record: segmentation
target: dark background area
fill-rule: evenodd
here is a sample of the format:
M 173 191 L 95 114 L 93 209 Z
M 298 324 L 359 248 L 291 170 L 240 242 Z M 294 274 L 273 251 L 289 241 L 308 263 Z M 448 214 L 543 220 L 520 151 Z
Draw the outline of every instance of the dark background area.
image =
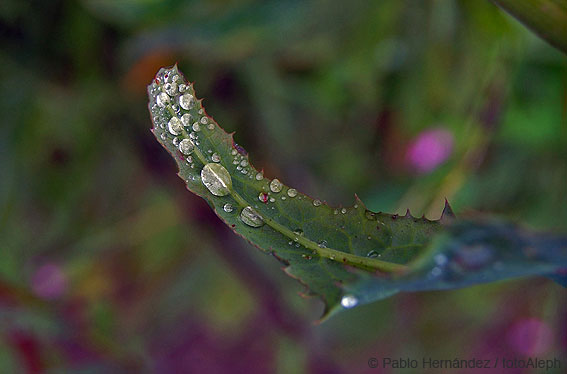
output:
M 368 369 L 369 357 L 423 358 L 567 357 L 567 298 L 564 289 L 544 278 L 516 280 L 452 291 L 402 295 L 345 312 L 320 325 L 313 324 L 322 311 L 322 302 L 297 296 L 304 288 L 280 270 L 281 265 L 230 232 L 202 200 L 185 190 L 173 161 L 151 135 L 145 88 L 159 68 L 176 63 L 204 100 L 208 113 L 250 152 L 252 162 L 270 176 L 335 205 L 351 203 L 356 192 L 371 210 L 439 217 L 446 197 L 458 215 L 492 213 L 538 230 L 567 231 L 567 58 L 486 0 L 374 1 L 146 0 L 0 1 L 0 269 L 0 372 L 7 373 L 390 373 L 394 370 Z M 509 374 L 536 371 L 507 370 Z

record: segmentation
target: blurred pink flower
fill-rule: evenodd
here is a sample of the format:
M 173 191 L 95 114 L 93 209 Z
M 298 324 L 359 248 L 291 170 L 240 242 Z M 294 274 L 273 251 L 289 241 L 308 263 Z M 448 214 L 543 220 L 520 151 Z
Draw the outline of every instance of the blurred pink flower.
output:
M 553 333 L 550 327 L 544 322 L 535 318 L 527 318 L 516 322 L 509 330 L 507 334 L 507 341 L 510 346 L 519 353 L 529 356 L 543 354 L 549 350 L 553 342 Z
M 38 297 L 49 300 L 60 298 L 67 288 L 67 278 L 65 273 L 58 265 L 51 263 L 46 263 L 39 267 L 33 275 L 31 281 L 31 287 L 33 291 Z
M 454 138 L 452 133 L 446 129 L 438 128 L 424 130 L 411 142 L 406 151 L 406 161 L 416 170 L 420 173 L 427 173 L 433 170 L 449 158 L 453 150 Z

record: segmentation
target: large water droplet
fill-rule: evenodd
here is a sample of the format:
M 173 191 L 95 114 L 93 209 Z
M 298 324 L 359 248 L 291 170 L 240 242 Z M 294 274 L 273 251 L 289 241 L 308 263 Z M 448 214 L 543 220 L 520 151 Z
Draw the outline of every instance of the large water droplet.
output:
M 179 149 L 182 154 L 187 155 L 191 154 L 193 152 L 194 148 L 194 144 L 188 139 L 183 139 L 179 144 Z
M 230 173 L 220 164 L 216 163 L 207 163 L 203 168 L 201 172 L 201 176 L 202 182 L 213 195 L 218 196 L 225 196 L 229 194 L 232 185 Z
M 357 298 L 353 295 L 344 295 L 341 300 L 341 304 L 343 307 L 348 309 L 351 308 L 355 307 L 358 303 L 359 302 Z
M 157 95 L 156 102 L 159 107 L 165 108 L 170 101 L 170 97 L 164 92 L 163 92 Z
M 164 89 L 167 94 L 174 97 L 177 92 L 177 83 L 173 82 L 171 83 L 167 83 L 164 85 Z
M 188 110 L 193 106 L 195 101 L 193 95 L 189 94 L 190 93 L 185 93 L 179 97 L 179 104 L 183 109 Z
M 168 124 L 168 128 L 169 132 L 173 135 L 179 135 L 183 131 L 183 127 L 181 122 L 178 118 L 174 116 L 169 120 Z
M 264 223 L 263 219 L 262 218 L 251 206 L 246 206 L 242 211 L 240 216 L 242 221 L 249 226 L 254 227 L 261 227 Z
M 282 189 L 283 188 L 283 184 L 276 178 L 271 181 L 269 186 L 271 191 L 275 193 L 279 193 Z
M 290 188 L 287 192 L 288 196 L 291 198 L 292 198 L 296 196 L 297 196 L 297 190 L 292 188 Z

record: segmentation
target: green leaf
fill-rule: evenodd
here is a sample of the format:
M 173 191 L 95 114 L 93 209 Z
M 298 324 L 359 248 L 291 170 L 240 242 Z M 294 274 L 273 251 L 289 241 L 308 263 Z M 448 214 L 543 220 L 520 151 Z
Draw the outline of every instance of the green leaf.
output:
M 220 218 L 238 234 L 285 264 L 285 271 L 308 287 L 309 295 L 319 295 L 326 303 L 325 317 L 341 309 L 380 299 L 400 291 L 455 288 L 487 281 L 534 274 L 550 274 L 567 267 L 566 240 L 550 241 L 531 241 L 531 236 L 513 228 L 505 230 L 498 224 L 455 220 L 453 212 L 447 203 L 440 220 L 436 221 L 413 217 L 408 213 L 402 216 L 370 212 L 357 197 L 352 207 L 332 207 L 284 185 L 277 179 L 269 179 L 250 165 L 247 152 L 233 141 L 233 134 L 227 134 L 205 112 L 193 89 L 175 67 L 160 70 L 148 88 L 154 135 L 177 161 L 180 176 L 186 183 L 189 190 L 205 199 Z M 529 251 L 513 253 L 515 248 L 535 248 L 549 256 L 540 261 L 538 256 L 532 258 Z M 464 261 L 476 264 L 463 270 L 455 267 Z
M 490 0 L 516 18 L 530 29 L 552 45 L 566 53 L 567 53 L 567 0 Z

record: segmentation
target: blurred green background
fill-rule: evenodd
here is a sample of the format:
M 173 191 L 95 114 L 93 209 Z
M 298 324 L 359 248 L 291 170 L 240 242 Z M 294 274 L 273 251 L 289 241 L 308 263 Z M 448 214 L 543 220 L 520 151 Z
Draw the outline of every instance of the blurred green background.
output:
M 322 302 L 297 296 L 304 288 L 280 270 L 281 265 L 229 231 L 202 200 L 185 190 L 174 163 L 152 136 L 145 88 L 159 68 L 177 63 L 203 99 L 208 112 L 250 152 L 252 162 L 267 174 L 332 204 L 351 204 L 355 191 L 372 210 L 439 217 L 446 196 L 458 215 L 492 213 L 540 230 L 567 231 L 567 58 L 486 0 L 373 1 L 147 0 L 1 0 L 0 5 L 0 126 L 0 372 L 4 373 L 388 373 L 397 371 L 368 368 L 369 357 L 442 358 L 567 357 L 567 297 L 564 289 L 544 278 L 511 281 L 454 291 L 405 294 L 340 314 L 321 325 L 314 324 L 322 311 Z M 540 371 L 506 370 L 509 374 Z M 433 371 L 468 373 L 472 370 Z

